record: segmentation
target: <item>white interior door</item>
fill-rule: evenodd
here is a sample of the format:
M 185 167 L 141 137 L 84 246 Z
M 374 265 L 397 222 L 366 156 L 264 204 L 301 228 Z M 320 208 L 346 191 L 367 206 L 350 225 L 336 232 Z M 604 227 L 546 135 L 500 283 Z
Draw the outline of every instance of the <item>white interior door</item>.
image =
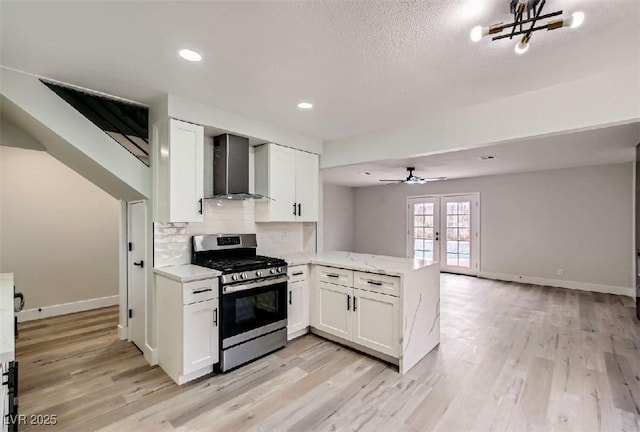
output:
M 146 261 L 146 234 L 145 230 L 146 222 L 146 205 L 144 201 L 128 202 L 128 260 L 127 264 L 128 276 L 128 313 L 129 318 L 128 323 L 130 335 L 130 340 L 142 351 L 145 343 L 145 314 L 146 270 L 147 265 L 152 265 Z
M 476 275 L 478 271 L 479 234 L 478 221 L 479 213 L 478 194 L 469 195 L 442 196 L 440 200 L 441 216 L 441 240 L 440 244 L 441 270 L 447 272 Z
M 435 196 L 423 197 L 409 198 L 408 203 L 408 225 L 407 257 L 431 260 L 436 261 L 440 261 L 440 222 L 439 197 Z

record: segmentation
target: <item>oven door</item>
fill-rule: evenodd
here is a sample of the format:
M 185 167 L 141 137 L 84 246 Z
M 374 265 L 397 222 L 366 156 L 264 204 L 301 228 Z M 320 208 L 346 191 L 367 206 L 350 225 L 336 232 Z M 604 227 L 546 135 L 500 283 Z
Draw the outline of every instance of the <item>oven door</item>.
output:
M 224 286 L 222 290 L 222 310 L 221 325 L 222 347 L 224 349 L 282 328 L 287 326 L 287 307 L 286 300 L 288 276 L 281 276 L 259 281 L 228 285 Z

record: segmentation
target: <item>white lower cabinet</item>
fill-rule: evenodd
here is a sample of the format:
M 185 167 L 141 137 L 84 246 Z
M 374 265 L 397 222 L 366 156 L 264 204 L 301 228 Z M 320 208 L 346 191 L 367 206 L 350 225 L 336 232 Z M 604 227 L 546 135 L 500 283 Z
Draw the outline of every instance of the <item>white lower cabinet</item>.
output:
M 318 280 L 315 294 L 316 298 L 316 320 L 313 327 L 323 332 L 372 350 L 399 359 L 401 349 L 400 336 L 400 301 L 399 297 L 372 291 L 354 288 L 350 286 L 334 284 Z M 342 273 L 350 270 L 341 269 Z M 323 278 L 321 273 L 318 278 Z
M 212 372 L 214 364 L 219 362 L 219 323 L 220 315 L 218 295 L 218 279 L 209 279 L 183 283 L 156 274 L 157 324 L 158 336 L 157 345 L 159 366 L 179 385 Z
M 398 326 L 400 321 L 399 310 L 399 298 L 388 295 L 357 289 L 353 289 L 353 303 L 353 324 L 352 341 L 381 353 L 395 357 L 399 356 L 399 330 Z
M 217 299 L 185 305 L 183 309 L 183 369 L 182 374 L 185 375 L 219 362 L 219 333 L 218 329 L 219 309 L 219 303 L 218 299 Z
M 289 340 L 306 333 L 309 325 L 309 288 L 307 278 L 307 265 L 290 267 L 288 273 L 290 279 L 288 283 L 287 303 L 288 307 L 287 314 L 287 332 Z
M 353 290 L 352 288 L 322 282 L 318 282 L 317 300 L 318 316 L 316 327 L 325 332 L 338 337 L 351 340 L 351 316 L 350 305 L 346 304 L 350 301 L 350 296 Z

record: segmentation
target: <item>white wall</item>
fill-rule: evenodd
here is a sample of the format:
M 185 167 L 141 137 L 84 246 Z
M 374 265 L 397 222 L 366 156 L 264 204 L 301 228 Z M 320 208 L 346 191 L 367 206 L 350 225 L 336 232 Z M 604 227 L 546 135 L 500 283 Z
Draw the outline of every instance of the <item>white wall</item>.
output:
M 118 296 L 118 265 L 119 201 L 115 199 L 45 152 L 11 147 L 0 146 L 0 272 L 14 272 L 17 290 L 25 293 L 26 309 L 36 308 L 110 296 Z
M 561 267 L 564 271 L 564 280 L 631 289 L 632 285 L 632 198 L 632 163 L 491 176 L 439 182 L 423 185 L 398 185 L 357 188 L 355 192 L 355 252 L 405 256 L 406 197 L 411 196 L 448 193 L 480 192 L 481 210 L 481 273 L 516 275 L 553 280 L 560 279 L 555 271 Z
M 323 216 L 322 220 L 323 226 L 323 251 L 330 251 L 337 250 L 342 251 L 353 251 L 354 247 L 354 188 L 329 184 L 323 184 Z

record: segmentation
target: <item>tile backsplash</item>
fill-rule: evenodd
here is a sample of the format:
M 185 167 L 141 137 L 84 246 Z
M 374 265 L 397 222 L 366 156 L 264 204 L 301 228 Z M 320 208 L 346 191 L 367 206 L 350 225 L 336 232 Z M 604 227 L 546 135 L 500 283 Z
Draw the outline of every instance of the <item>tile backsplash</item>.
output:
M 211 199 L 204 201 L 204 222 L 192 223 L 154 223 L 154 267 L 162 267 L 190 263 L 191 244 L 191 236 L 201 234 L 232 233 L 257 233 L 258 254 L 276 255 L 286 253 L 302 251 L 304 246 L 303 233 L 303 223 L 255 223 L 254 216 L 254 201 L 232 201 Z

